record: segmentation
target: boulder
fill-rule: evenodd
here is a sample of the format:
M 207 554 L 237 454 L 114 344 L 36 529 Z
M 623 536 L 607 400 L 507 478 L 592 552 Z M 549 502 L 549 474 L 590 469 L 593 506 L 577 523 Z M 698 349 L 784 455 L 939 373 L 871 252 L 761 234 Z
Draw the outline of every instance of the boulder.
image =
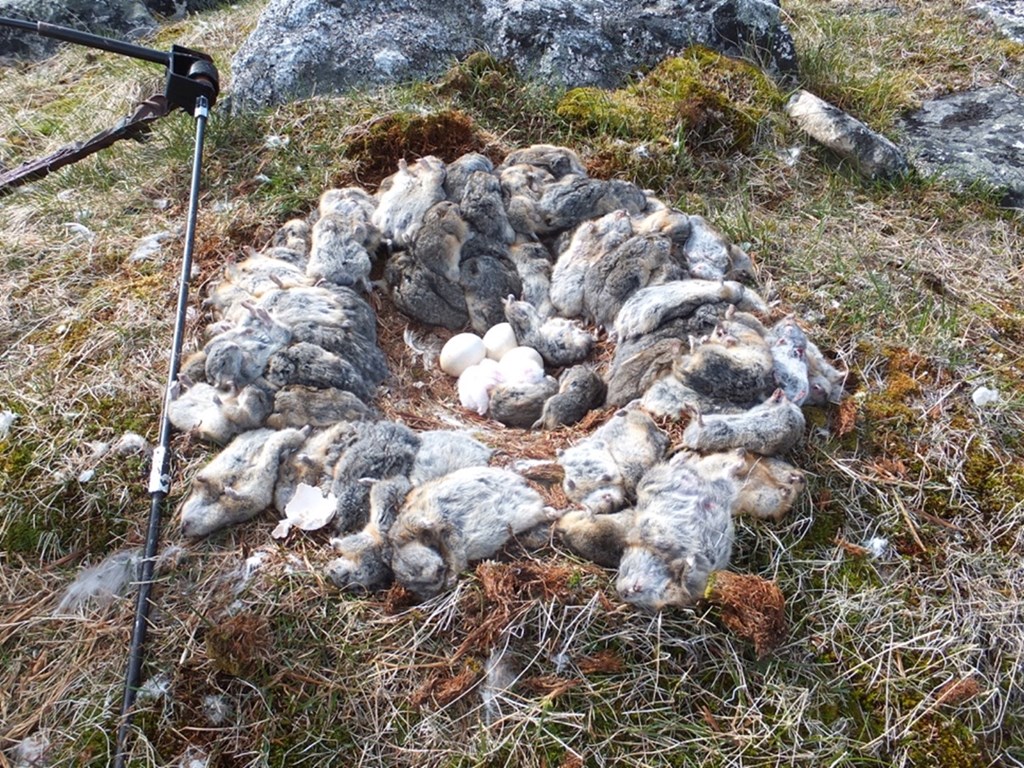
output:
M 804 90 L 799 90 L 792 95 L 785 108 L 786 113 L 801 130 L 848 162 L 864 176 L 871 179 L 892 178 L 906 173 L 910 168 L 901 150 L 888 139 L 837 107 Z
M 1021 131 L 1024 120 L 1024 103 L 1019 90 L 1000 85 L 994 87 L 951 94 L 926 102 L 921 109 L 905 117 L 902 124 L 905 135 L 904 144 L 915 163 L 922 171 L 939 174 L 968 184 L 981 182 L 998 191 L 1004 207 L 1024 208 L 1024 136 Z
M 154 30 L 157 24 L 142 0 L 65 0 L 59 3 L 51 0 L 0 0 L 0 16 L 35 22 L 40 21 L 122 39 L 137 38 Z M 12 27 L 0 26 L 0 58 L 38 59 L 52 54 L 61 43 L 57 40 Z
M 474 51 L 485 50 L 512 63 L 524 75 L 568 86 L 616 87 L 631 75 L 692 44 L 701 44 L 727 54 L 748 57 L 779 76 L 793 75 L 797 68 L 791 36 L 779 17 L 778 0 L 708 0 L 692 2 L 621 0 L 548 0 L 541 2 L 490 0 L 439 0 L 426 7 L 407 0 L 380 0 L 374 3 L 339 0 L 270 0 L 253 32 L 232 61 L 234 109 L 256 108 L 321 93 L 434 77 Z
M 52 0 L 0 0 L 0 16 L 33 22 L 41 21 L 122 40 L 131 40 L 153 33 L 160 19 L 180 19 L 187 13 L 203 11 L 225 4 L 225 0 L 65 0 L 59 3 Z M 0 26 L 0 61 L 19 59 L 39 59 L 53 54 L 61 43 L 57 40 L 15 28 Z
M 982 0 L 974 7 L 986 16 L 1009 38 L 1020 43 L 1024 43 L 1024 0 Z

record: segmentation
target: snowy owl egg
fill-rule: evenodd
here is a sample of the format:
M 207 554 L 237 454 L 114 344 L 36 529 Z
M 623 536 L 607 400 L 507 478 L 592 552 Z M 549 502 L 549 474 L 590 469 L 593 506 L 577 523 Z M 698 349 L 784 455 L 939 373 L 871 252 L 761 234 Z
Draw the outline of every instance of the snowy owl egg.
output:
M 483 342 L 486 349 L 487 357 L 496 361 L 500 361 L 504 354 L 517 346 L 517 341 L 513 330 L 510 324 L 506 322 L 497 324 L 489 329 L 483 337 Z
M 445 344 L 441 351 L 439 360 L 440 368 L 448 375 L 458 377 L 466 368 L 479 362 L 486 357 L 486 351 L 483 340 L 474 333 L 462 333 L 454 336 Z
M 544 373 L 543 359 L 537 351 L 530 347 L 520 346 L 514 348 L 503 355 L 499 365 L 506 383 L 520 383 L 535 382 L 543 379 Z

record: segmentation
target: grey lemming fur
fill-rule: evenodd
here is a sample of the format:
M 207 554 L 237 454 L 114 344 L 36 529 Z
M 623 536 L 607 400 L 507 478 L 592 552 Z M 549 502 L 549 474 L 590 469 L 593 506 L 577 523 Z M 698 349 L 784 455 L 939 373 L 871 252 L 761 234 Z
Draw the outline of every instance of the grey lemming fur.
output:
M 349 392 L 334 388 L 319 389 L 300 385 L 289 385 L 276 392 L 273 401 L 273 411 L 266 419 L 266 426 L 276 429 L 289 427 L 300 428 L 307 425 L 317 428 L 329 426 L 338 422 L 348 421 L 371 420 L 377 418 L 376 412 Z
M 239 435 L 193 478 L 191 494 L 181 507 L 181 528 L 184 535 L 191 538 L 204 536 L 219 528 L 247 520 L 271 505 L 280 462 L 289 453 L 299 448 L 306 439 L 306 432 L 293 429 L 281 430 L 257 429 Z
M 573 552 L 604 567 L 613 568 L 618 566 L 625 547 L 628 533 L 632 526 L 635 514 L 633 508 L 608 514 L 595 514 L 589 510 L 573 510 L 565 514 L 555 523 L 554 530 L 559 540 Z
M 436 203 L 444 199 L 443 185 L 446 174 L 445 163 L 434 156 L 426 156 L 409 166 L 404 159 L 400 160 L 398 171 L 383 181 L 377 195 L 378 204 L 370 220 L 395 247 L 409 247 L 427 211 Z
M 487 467 L 473 467 L 458 470 L 414 488 L 409 494 L 388 536 L 392 547 L 392 568 L 399 583 L 421 598 L 429 598 L 450 587 L 469 563 L 492 556 L 513 536 L 552 518 L 540 496 L 519 475 L 506 470 Z
M 222 391 L 204 383 L 196 383 L 168 404 L 168 418 L 175 427 L 183 431 L 194 431 L 201 438 L 224 446 L 236 435 L 263 425 L 271 410 L 271 395 L 266 388 L 257 384 L 250 384 L 238 391 Z
M 552 376 L 547 376 L 535 383 L 511 384 L 497 384 L 490 394 L 489 416 L 507 426 L 528 429 L 540 418 L 545 402 L 558 392 L 558 382 Z
M 460 281 L 465 290 L 465 300 L 469 316 L 470 324 L 477 333 L 482 334 L 498 323 L 504 322 L 504 300 L 509 294 L 518 295 L 522 292 L 522 284 L 514 266 L 509 260 L 500 255 L 478 255 L 471 258 L 464 258 L 460 270 Z
M 459 203 L 463 198 L 467 182 L 471 175 L 478 172 L 493 174 L 495 170 L 493 163 L 484 155 L 477 153 L 466 153 L 447 165 L 446 177 L 443 185 L 447 199 L 452 202 Z
M 461 329 L 469 322 L 469 314 L 465 295 L 462 287 L 428 268 L 419 264 L 411 253 L 400 250 L 388 259 L 385 269 L 385 282 L 390 287 L 392 300 L 401 311 L 413 318 L 422 322 L 451 329 Z
M 695 470 L 687 465 L 684 456 L 659 464 L 648 472 L 638 488 L 635 516 L 620 563 L 616 588 L 622 599 L 644 610 L 657 611 L 667 607 L 691 605 L 702 597 L 709 573 L 728 567 L 734 536 L 734 529 L 731 511 L 733 486 L 725 480 L 707 481 Z
M 358 438 L 345 451 L 334 467 L 331 491 L 337 498 L 337 510 L 332 522 L 333 527 L 340 532 L 353 531 L 365 525 L 369 512 L 370 485 L 366 480 L 376 480 L 408 475 L 420 445 L 420 439 L 416 433 L 403 425 L 391 422 L 360 422 L 354 425 Z
M 767 312 L 767 305 L 755 292 L 734 281 L 679 280 L 640 289 L 625 302 L 615 321 L 616 340 L 627 341 L 655 330 L 672 320 L 688 317 L 701 306 L 725 301 L 735 305 L 741 310 L 763 313 Z
M 447 430 L 432 430 L 419 433 L 420 445 L 408 477 L 414 485 L 420 485 L 430 480 L 436 479 L 458 469 L 473 466 L 486 466 L 493 454 L 493 450 L 466 434 Z
M 593 335 L 573 321 L 560 317 L 542 318 L 534 306 L 524 301 L 517 301 L 510 295 L 504 303 L 504 316 L 512 327 L 519 345 L 533 347 L 541 356 L 547 365 L 558 367 L 573 365 L 582 361 L 590 354 L 596 341 Z
M 430 270 L 450 282 L 455 283 L 459 280 L 463 245 L 471 232 L 460 214 L 459 207 L 453 202 L 441 201 L 430 208 L 424 216 L 423 222 L 413 239 L 410 249 L 412 255 L 418 264 Z
M 380 480 L 373 483 L 369 496 L 370 515 L 366 526 L 359 532 L 331 542 L 340 556 L 329 563 L 326 569 L 327 575 L 336 586 L 347 591 L 362 592 L 385 588 L 391 583 L 393 576 L 390 564 L 391 550 L 387 535 L 398 513 L 411 486 L 407 478 L 397 477 L 386 480 Z
M 792 448 L 801 438 L 805 425 L 805 419 L 799 407 L 788 399 L 782 390 L 777 390 L 763 403 L 739 414 L 701 415 L 698 411 L 683 433 L 682 442 L 685 447 L 703 452 L 721 451 L 736 448 L 742 448 L 767 456 L 782 453 Z
M 598 407 L 604 402 L 606 390 L 604 382 L 593 370 L 582 364 L 564 370 L 559 379 L 559 391 L 545 402 L 539 419 L 533 424 L 533 428 L 554 429 L 559 426 L 576 424 L 591 410 Z

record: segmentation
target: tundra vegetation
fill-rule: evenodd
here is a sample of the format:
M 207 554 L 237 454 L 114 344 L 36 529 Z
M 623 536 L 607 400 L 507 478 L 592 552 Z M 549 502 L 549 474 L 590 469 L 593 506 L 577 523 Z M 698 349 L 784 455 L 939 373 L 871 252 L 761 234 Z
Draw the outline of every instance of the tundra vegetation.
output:
M 482 564 L 451 591 L 418 605 L 399 590 L 373 596 L 342 595 L 326 580 L 327 534 L 300 534 L 271 545 L 272 514 L 195 543 L 184 542 L 170 518 L 211 448 L 176 434 L 173 494 L 166 506 L 160 575 L 132 744 L 132 765 L 311 766 L 335 763 L 377 765 L 976 766 L 1024 764 L 1024 310 L 1020 302 L 1024 233 L 1020 213 L 999 209 L 990 191 L 914 175 L 891 184 L 867 183 L 794 132 L 778 109 L 786 94 L 752 69 L 705 51 L 690 51 L 613 92 L 551 90 L 478 53 L 436 81 L 300 102 L 245 116 L 215 107 L 208 134 L 187 345 L 194 350 L 207 321 L 199 300 L 225 264 L 265 245 L 279 224 L 311 212 L 324 188 L 358 184 L 372 191 L 401 159 L 480 151 L 498 160 L 511 149 L 538 142 L 572 146 L 594 176 L 635 180 L 688 213 L 701 214 L 752 254 L 763 294 L 808 324 L 818 345 L 851 372 L 839 406 L 807 407 L 807 440 L 790 458 L 807 473 L 807 490 L 782 523 L 737 518 L 733 570 L 775 580 L 785 597 L 789 638 L 762 659 L 708 607 L 642 615 L 615 598 L 614 574 L 553 548 Z M 154 442 L 170 340 L 193 140 L 192 121 L 182 114 L 158 122 L 146 143 L 126 142 L 0 200 L 0 412 L 6 412 L 0 450 L 0 764 L 15 763 L 27 740 L 46 749 L 47 764 L 104 766 L 110 759 L 134 604 L 132 597 L 58 610 L 64 590 L 82 566 L 142 542 L 148 510 L 146 456 L 108 448 L 130 430 Z M 991 84 L 1024 66 L 1024 47 L 1002 38 L 962 0 L 895 0 L 889 3 L 786 0 L 783 11 L 797 42 L 803 86 L 881 131 L 893 131 L 899 113 L 948 90 Z M 10 167 L 111 125 L 162 84 L 153 65 L 70 47 L 45 62 L 7 66 L 0 81 L 0 165 Z M 423 366 L 402 340 L 407 323 L 378 295 L 379 333 L 393 375 L 379 404 L 385 415 L 421 430 L 464 419 L 498 453 L 496 464 L 549 456 L 594 427 L 594 418 L 555 433 L 502 430 L 461 410 L 450 379 Z M 150 44 L 164 49 L 174 42 L 212 52 L 230 88 L 229 57 L 255 23 L 260 3 L 245 1 L 164 26 Z M 166 233 L 155 256 L 129 259 L 141 237 Z M 982 385 L 999 393 L 997 402 L 978 407 L 971 396 Z

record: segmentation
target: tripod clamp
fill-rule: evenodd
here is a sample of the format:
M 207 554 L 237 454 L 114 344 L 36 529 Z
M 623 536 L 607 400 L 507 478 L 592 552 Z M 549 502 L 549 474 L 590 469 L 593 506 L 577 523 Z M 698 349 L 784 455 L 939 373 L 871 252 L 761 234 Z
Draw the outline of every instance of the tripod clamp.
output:
M 0 17 L 0 25 L 22 29 L 49 37 L 163 65 L 166 69 L 164 94 L 157 94 L 142 102 L 132 114 L 122 120 L 114 127 L 101 132 L 84 141 L 65 145 L 49 156 L 25 162 L 17 168 L 0 174 L 0 197 L 24 184 L 44 177 L 53 171 L 91 155 L 121 139 L 130 138 L 138 140 L 150 129 L 149 123 L 179 108 L 195 117 L 199 96 L 205 97 L 208 109 L 213 106 L 219 94 L 219 74 L 209 54 L 173 44 L 169 53 L 45 22 L 32 22 Z

